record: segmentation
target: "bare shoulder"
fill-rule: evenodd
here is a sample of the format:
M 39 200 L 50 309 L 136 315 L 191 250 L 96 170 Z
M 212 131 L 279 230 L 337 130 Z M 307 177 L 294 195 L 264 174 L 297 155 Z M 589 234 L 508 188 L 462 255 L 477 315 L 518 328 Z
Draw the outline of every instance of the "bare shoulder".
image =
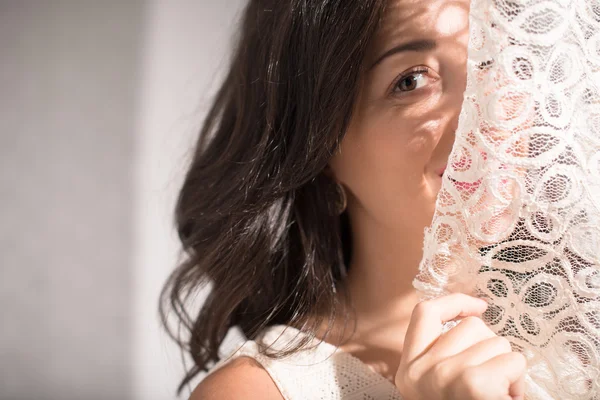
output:
M 189 400 L 236 400 L 240 399 L 257 400 L 284 400 L 284 398 L 266 370 L 255 360 L 249 357 L 243 356 L 228 362 L 220 368 L 203 379 L 193 392 Z

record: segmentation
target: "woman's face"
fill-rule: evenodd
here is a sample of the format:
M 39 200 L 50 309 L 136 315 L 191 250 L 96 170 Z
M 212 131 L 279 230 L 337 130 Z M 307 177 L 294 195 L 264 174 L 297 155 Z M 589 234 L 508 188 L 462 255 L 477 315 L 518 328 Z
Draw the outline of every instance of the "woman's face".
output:
M 451 1 L 443 0 L 392 0 L 389 5 L 380 30 L 366 60 L 367 70 L 351 123 L 339 151 L 331 160 L 330 166 L 335 178 L 343 184 L 349 196 L 349 211 L 353 222 L 358 219 L 370 221 L 385 231 L 422 240 L 423 228 L 431 223 L 437 194 L 440 189 L 442 177 L 453 143 L 466 82 L 466 68 L 468 33 L 468 0 Z

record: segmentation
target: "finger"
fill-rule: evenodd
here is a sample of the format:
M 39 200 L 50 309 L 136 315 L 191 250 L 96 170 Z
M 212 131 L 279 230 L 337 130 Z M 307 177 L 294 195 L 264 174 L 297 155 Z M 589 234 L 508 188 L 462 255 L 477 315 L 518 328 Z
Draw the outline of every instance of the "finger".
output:
M 508 353 L 499 355 L 473 368 L 475 368 L 480 376 L 494 376 L 498 379 L 495 381 L 504 385 L 507 394 L 513 397 L 524 396 L 525 389 L 524 380 L 524 375 L 526 372 L 527 365 L 525 357 L 521 353 L 515 352 Z
M 513 400 L 522 400 L 524 399 L 525 387 L 525 374 L 523 374 L 517 381 L 510 386 L 509 390 L 509 394 Z
M 498 336 L 489 328 L 481 318 L 472 316 L 462 319 L 457 325 L 439 338 L 433 345 L 429 353 L 437 359 L 440 359 L 456 355 L 464 351 L 481 342 Z
M 487 307 L 487 301 L 459 293 L 455 293 L 430 300 L 424 301 L 420 303 L 414 308 L 405 338 L 402 360 L 403 363 L 408 363 L 418 357 L 429 348 L 432 343 L 440 336 L 442 328 L 442 324 L 455 318 L 479 315 L 484 312 Z
M 497 356 L 504 354 L 510 353 L 512 350 L 510 343 L 506 338 L 499 336 L 494 336 L 494 337 L 480 341 L 467 349 L 448 358 L 444 361 L 448 366 L 449 369 L 454 369 L 458 370 L 462 368 L 474 367 L 480 365 Z

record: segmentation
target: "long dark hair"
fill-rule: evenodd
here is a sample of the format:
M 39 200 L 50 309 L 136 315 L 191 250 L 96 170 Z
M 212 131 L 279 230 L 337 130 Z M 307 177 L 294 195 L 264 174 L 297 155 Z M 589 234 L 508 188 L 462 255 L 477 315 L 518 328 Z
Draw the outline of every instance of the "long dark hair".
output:
M 237 43 L 229 71 L 206 118 L 176 206 L 176 224 L 185 258 L 169 278 L 161 294 L 160 312 L 163 324 L 182 349 L 190 354 L 195 364 L 186 374 L 178 389 L 178 395 L 191 379 L 219 359 L 219 347 L 230 328 L 237 325 L 250 340 L 270 324 L 288 324 L 311 334 L 289 351 L 294 351 L 311 339 L 326 316 L 331 324 L 335 316 L 335 286 L 343 277 L 343 270 L 351 251 L 347 216 L 332 213 L 332 181 L 324 171 L 348 126 L 360 86 L 366 52 L 379 24 L 386 0 L 252 0 L 245 9 Z M 200 311 L 191 316 L 186 305 L 199 288 L 210 283 L 212 288 Z M 179 324 L 176 335 L 167 323 L 168 311 L 175 312 Z

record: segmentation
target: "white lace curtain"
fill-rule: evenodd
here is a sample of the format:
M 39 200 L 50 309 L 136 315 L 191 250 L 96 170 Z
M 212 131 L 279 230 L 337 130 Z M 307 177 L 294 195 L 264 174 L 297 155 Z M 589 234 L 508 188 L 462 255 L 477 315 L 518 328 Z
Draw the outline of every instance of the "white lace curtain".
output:
M 600 400 L 600 0 L 472 0 L 470 15 L 470 36 L 467 87 L 455 143 L 437 202 L 433 223 L 426 231 L 423 260 L 414 284 L 426 299 L 451 292 L 462 292 L 487 298 L 490 305 L 483 318 L 495 332 L 510 339 L 514 349 L 523 352 L 528 360 L 527 399 L 573 399 Z

